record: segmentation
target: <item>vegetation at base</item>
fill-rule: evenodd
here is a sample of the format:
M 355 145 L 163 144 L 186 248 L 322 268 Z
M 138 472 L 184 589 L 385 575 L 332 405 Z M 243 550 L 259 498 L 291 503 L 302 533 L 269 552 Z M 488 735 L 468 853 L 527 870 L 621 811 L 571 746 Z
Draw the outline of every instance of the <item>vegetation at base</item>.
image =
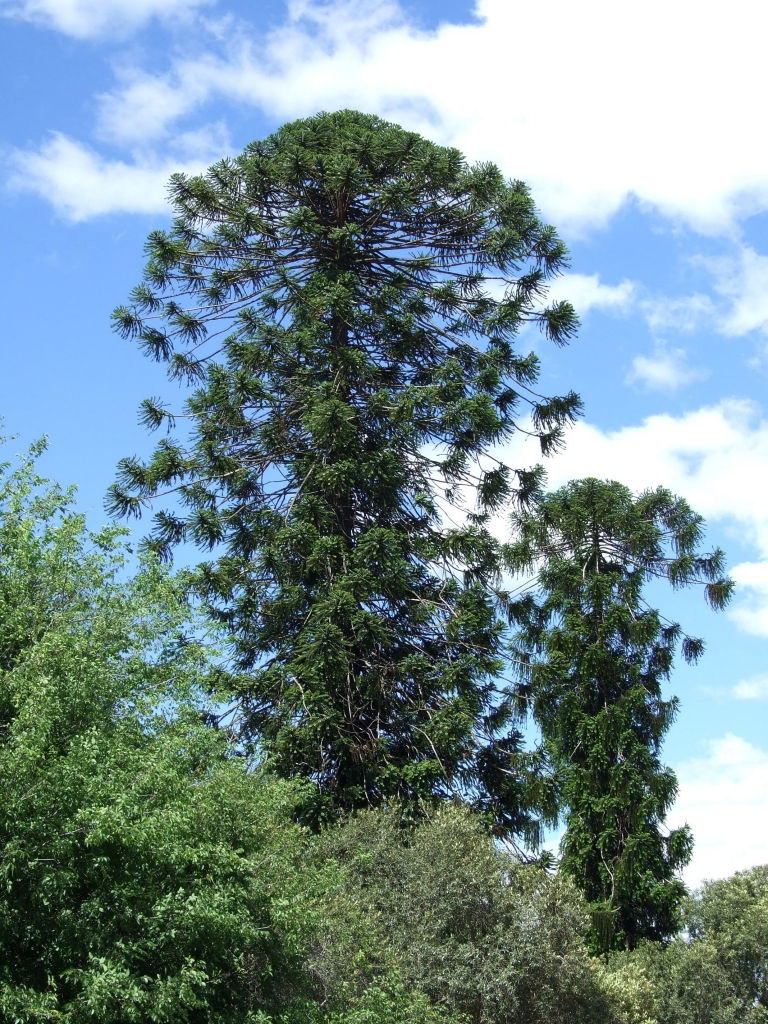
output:
M 632 954 L 618 954 L 611 959 L 609 969 L 624 988 L 633 976 L 644 986 L 646 1004 L 651 1006 L 654 1024 L 762 1024 L 768 1020 L 768 866 L 759 866 L 725 879 L 708 882 L 686 902 L 683 919 L 685 931 L 667 945 L 644 941 Z
M 294 821 L 301 793 L 245 757 L 224 731 L 211 727 L 207 692 L 223 677 L 201 632 L 214 628 L 190 610 L 179 582 L 151 557 L 130 578 L 120 529 L 91 534 L 72 509 L 72 496 L 35 475 L 37 448 L 13 471 L 6 463 L 0 475 L 0 694 L 1 700 L 0 779 L 5 797 L 0 812 L 0 1023 L 5 1024 L 101 1021 L 110 1024 L 161 1022 L 276 1024 L 508 1024 L 556 1020 L 572 1024 L 755 1024 L 766 1017 L 768 873 L 762 868 L 708 886 L 686 908 L 687 934 L 667 944 L 646 943 L 606 961 L 589 955 L 585 941 L 590 908 L 567 873 L 552 873 L 496 845 L 476 811 L 451 801 L 415 822 L 401 803 L 358 813 L 314 834 Z
M 451 893 L 434 938 L 455 918 L 464 918 L 465 975 L 474 958 L 498 945 L 497 960 L 520 947 L 530 917 L 542 919 L 541 951 L 554 944 L 537 977 L 557 986 L 563 950 L 589 972 L 581 942 L 578 896 L 566 885 L 564 909 L 549 894 L 558 888 L 542 871 L 505 861 L 477 822 L 455 809 L 414 831 L 393 810 L 314 837 L 295 822 L 296 788 L 249 765 L 221 732 L 205 723 L 203 698 L 216 672 L 177 581 L 151 559 L 128 581 L 119 529 L 90 534 L 71 508 L 72 496 L 36 477 L 33 456 L 0 478 L 0 571 L 2 736 L 0 742 L 2 885 L 0 892 L 0 1020 L 4 1022 L 260 1022 L 339 1024 L 464 1022 L 495 1001 L 532 1003 L 521 963 L 488 995 L 480 985 L 475 994 L 446 977 L 438 985 L 414 969 L 430 931 L 417 933 L 410 951 L 395 941 L 404 919 L 421 920 L 415 893 Z M 411 875 L 410 893 L 392 868 L 399 852 Z M 502 914 L 482 913 L 482 903 L 490 896 Z M 376 879 L 376 899 L 362 897 Z
M 447 804 L 417 826 L 405 824 L 396 807 L 362 813 L 323 834 L 315 848 L 323 860 L 330 856 L 345 869 L 345 892 L 334 916 L 329 916 L 330 933 L 311 965 L 321 983 L 365 984 L 370 966 L 390 956 L 404 981 L 459 1019 L 478 1024 L 485 1022 L 543 1024 L 547 1021 L 594 1022 L 612 1020 L 611 1003 L 603 990 L 600 973 L 582 941 L 589 917 L 577 889 L 565 875 L 550 875 L 538 864 L 525 863 L 507 851 L 498 848 L 475 814 L 457 804 Z M 356 976 L 349 969 L 363 935 L 368 948 Z
M 30 457 L 0 478 L 0 778 L 0 1019 L 7 1021 L 252 1021 L 277 1000 L 296 971 L 306 919 L 290 908 L 324 883 L 302 867 L 304 833 L 289 819 L 292 796 L 279 782 L 248 772 L 220 732 L 205 726 L 199 700 L 214 670 L 208 655 L 193 638 L 197 629 L 176 582 L 152 560 L 129 582 L 123 577 L 126 555 L 115 527 L 92 535 L 71 508 L 72 496 L 38 479 Z

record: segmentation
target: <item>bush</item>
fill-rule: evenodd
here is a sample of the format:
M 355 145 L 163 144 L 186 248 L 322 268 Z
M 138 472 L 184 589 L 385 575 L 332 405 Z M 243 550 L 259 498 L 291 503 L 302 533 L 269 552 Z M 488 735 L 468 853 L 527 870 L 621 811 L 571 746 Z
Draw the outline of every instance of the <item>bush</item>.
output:
M 0 1021 L 198 1022 L 254 1022 L 289 1004 L 300 989 L 300 967 L 317 895 L 331 885 L 320 868 L 308 868 L 305 856 L 309 836 L 290 821 L 294 791 L 251 771 L 233 754 L 223 734 L 205 725 L 199 700 L 215 671 L 193 638 L 196 626 L 174 579 L 152 562 L 129 580 L 118 530 L 90 534 L 72 508 L 72 495 L 37 478 L 33 467 L 39 445 L 15 472 L 0 466 L 0 791 Z
M 570 881 L 500 851 L 470 812 L 449 804 L 417 826 L 404 826 L 395 807 L 361 814 L 321 837 L 317 854 L 334 859 L 346 871 L 346 887 L 329 902 L 324 936 L 316 945 L 309 968 L 317 984 L 318 1000 L 351 997 L 373 983 L 382 971 L 396 971 L 404 982 L 450 1014 L 450 1019 L 482 1024 L 607 1022 L 615 1019 L 614 1001 L 605 986 L 599 965 L 588 956 L 583 937 L 589 920 L 582 899 Z
M 634 953 L 613 958 L 610 967 L 619 977 L 630 967 L 641 970 L 654 988 L 654 1015 L 660 1024 L 760 1024 L 768 1020 L 768 865 L 739 873 L 730 878 L 706 883 L 690 900 L 686 910 L 686 932 L 665 947 L 650 943 L 640 946 Z

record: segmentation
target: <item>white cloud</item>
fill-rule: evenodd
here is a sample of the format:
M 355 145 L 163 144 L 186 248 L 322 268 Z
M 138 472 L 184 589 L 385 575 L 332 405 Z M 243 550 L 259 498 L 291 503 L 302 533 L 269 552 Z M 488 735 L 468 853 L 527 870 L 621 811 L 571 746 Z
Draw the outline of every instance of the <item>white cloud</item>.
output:
M 0 13 L 54 29 L 77 38 L 92 38 L 107 35 L 122 35 L 138 28 L 154 17 L 177 20 L 212 0 L 0 0 Z
M 686 365 L 686 351 L 680 348 L 668 349 L 662 345 L 657 345 L 652 356 L 640 355 L 634 358 L 631 371 L 627 378 L 627 383 L 640 383 L 651 389 L 672 391 L 688 383 L 708 377 L 708 371 Z
M 634 283 L 626 279 L 616 285 L 607 285 L 602 283 L 598 274 L 587 275 L 576 273 L 567 273 L 553 280 L 549 288 L 548 301 L 552 301 L 566 299 L 571 302 L 579 316 L 584 317 L 592 308 L 608 312 L 625 313 L 630 309 L 635 298 L 636 288 Z
M 685 873 L 686 880 L 690 886 L 697 886 L 705 879 L 720 878 L 768 861 L 768 753 L 729 733 L 722 738 L 710 741 L 708 755 L 676 766 L 680 787 L 679 796 L 667 822 L 670 827 L 677 827 L 686 822 L 691 826 L 696 843 L 692 861 Z
M 15 152 L 10 159 L 14 170 L 9 182 L 11 189 L 36 193 L 49 201 L 60 214 L 75 222 L 112 212 L 162 212 L 167 210 L 165 195 L 168 178 L 175 171 L 199 172 L 209 162 L 211 138 L 204 132 L 179 137 L 176 158 L 167 158 L 163 163 L 150 159 L 127 163 L 117 160 L 108 160 L 64 135 L 56 134 L 36 152 Z
M 753 635 L 768 636 L 768 559 L 755 562 L 746 562 L 735 565 L 731 573 L 743 595 L 746 590 L 747 600 L 739 603 L 729 612 L 730 616 L 742 630 Z
M 170 124 L 181 117 L 194 107 L 197 99 L 204 100 L 206 89 L 204 78 L 184 80 L 183 90 L 173 86 L 167 81 L 142 74 L 132 68 L 119 69 L 118 75 L 124 86 L 116 93 L 102 95 L 99 99 L 98 135 L 115 143 L 130 145 L 151 143 L 166 136 Z
M 704 260 L 699 261 L 711 271 L 715 278 L 714 286 L 716 291 L 730 301 L 730 309 L 721 318 L 719 328 L 723 334 L 735 336 L 758 330 L 768 333 L 768 257 L 759 254 L 749 246 L 743 246 L 736 257 Z
M 640 283 L 625 279 L 617 285 L 604 285 L 598 274 L 567 273 L 550 284 L 549 299 L 568 299 L 582 317 L 594 308 L 622 315 L 638 310 L 654 334 L 663 330 L 689 333 L 704 328 L 726 336 L 740 336 L 759 328 L 768 334 L 768 256 L 762 256 L 749 247 L 739 246 L 736 255 L 718 258 L 695 257 L 690 262 L 706 268 L 714 277 L 714 292 L 721 297 L 718 303 L 710 295 L 699 292 L 690 295 L 674 296 L 652 295 Z M 669 351 L 661 345 L 652 359 L 642 356 L 635 360 L 632 379 L 645 382 L 648 386 L 671 387 L 702 377 L 702 372 L 683 367 L 685 352 L 681 349 Z
M 727 337 L 742 336 L 756 330 L 768 334 L 768 257 L 757 253 L 752 247 L 739 245 L 733 255 L 715 258 L 695 257 L 689 262 L 707 269 L 713 277 L 713 288 L 720 301 L 713 301 L 712 296 L 700 293 L 674 297 L 646 295 L 638 297 L 639 289 L 635 289 L 636 304 L 653 332 L 668 329 L 685 332 L 706 328 Z
M 740 681 L 733 687 L 731 693 L 736 699 L 743 700 L 759 700 L 768 699 L 768 673 L 762 673 Z
M 727 337 L 741 336 L 759 330 L 768 335 L 768 256 L 761 255 L 748 245 L 738 245 L 732 255 L 713 258 L 699 256 L 688 261 L 709 271 L 713 279 L 713 288 L 720 301 L 716 303 L 710 295 L 699 293 L 687 296 L 671 297 L 645 295 L 636 302 L 652 331 L 667 329 L 690 332 L 705 327 Z
M 652 330 L 669 329 L 689 332 L 698 328 L 708 320 L 717 328 L 716 309 L 710 296 L 698 293 L 690 296 L 673 297 L 647 297 L 640 304 L 647 323 Z
M 768 206 L 768 185 L 762 136 L 753 127 L 761 118 L 763 46 L 768 9 L 745 0 L 735 0 L 727 18 L 720 17 L 720 5 L 662 0 L 617 5 L 604 0 L 554 0 L 546 9 L 512 0 L 479 0 L 477 24 L 443 25 L 433 33 L 416 29 L 394 3 L 377 0 L 316 4 L 308 1 L 289 5 L 289 16 L 281 28 L 256 42 L 243 30 L 228 33 L 226 42 L 198 58 L 177 60 L 165 76 L 134 76 L 104 102 L 103 115 L 117 133 L 121 117 L 140 131 L 141 111 L 151 111 L 149 129 L 153 134 L 214 96 L 253 104 L 280 120 L 346 105 L 375 111 L 465 150 L 473 159 L 495 159 L 507 173 L 529 180 L 547 215 L 567 231 L 603 223 L 630 197 L 706 232 L 733 231 L 735 219 Z
M 477 0 L 475 24 L 443 25 L 429 33 L 414 26 L 393 0 L 339 0 L 329 3 L 295 0 L 280 28 L 258 39 L 244 23 L 207 23 L 197 42 L 203 53 L 175 58 L 164 75 L 123 69 L 116 88 L 101 99 L 100 134 L 131 145 L 162 139 L 212 99 L 254 105 L 279 120 L 346 106 L 377 112 L 443 142 L 459 146 L 473 159 L 494 159 L 508 174 L 528 180 L 544 212 L 566 233 L 603 224 L 630 198 L 707 232 L 734 232 L 737 218 L 768 207 L 768 185 L 762 136 L 753 129 L 761 117 L 763 46 L 768 9 L 745 0 L 734 0 L 727 19 L 720 16 L 720 6 L 688 0 L 653 0 L 617 5 L 606 0 L 554 0 L 545 8 L 512 0 Z M 177 19 L 200 0 L 18 0 L 13 7 L 4 7 L 78 35 L 112 32 L 120 25 L 137 25 L 160 12 Z

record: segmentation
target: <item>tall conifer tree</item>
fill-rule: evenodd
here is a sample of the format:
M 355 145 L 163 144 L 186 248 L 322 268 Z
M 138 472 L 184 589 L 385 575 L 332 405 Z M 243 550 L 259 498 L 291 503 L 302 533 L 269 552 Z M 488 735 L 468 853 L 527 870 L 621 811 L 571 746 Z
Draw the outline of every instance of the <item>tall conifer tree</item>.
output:
M 124 459 L 109 499 L 113 512 L 135 516 L 160 495 L 174 492 L 179 500 L 156 512 L 151 543 L 163 556 L 185 539 L 212 553 L 195 574 L 197 591 L 231 627 L 238 669 L 243 673 L 242 721 L 280 773 L 312 778 L 322 807 L 372 805 L 389 795 L 416 802 L 457 793 L 471 796 L 505 829 L 520 832 L 529 822 L 510 698 L 498 692 L 502 628 L 490 590 L 497 582 L 498 550 L 485 528 L 487 514 L 532 489 L 535 477 L 485 460 L 488 450 L 531 421 L 546 454 L 580 407 L 576 394 L 545 400 L 534 393 L 538 359 L 515 352 L 515 336 L 525 322 L 537 322 L 551 341 L 564 344 L 577 324 L 569 303 L 542 304 L 546 280 L 563 268 L 567 252 L 553 229 L 539 222 L 528 188 L 488 164 L 469 166 L 460 154 L 372 116 L 346 111 L 295 122 L 199 177 L 174 176 L 169 192 L 177 216 L 170 231 L 151 234 L 144 282 L 115 314 L 117 328 L 194 389 L 186 402 L 189 434 L 161 440 L 150 463 Z M 143 403 L 148 426 L 174 428 L 175 418 L 159 399 Z M 473 497 L 455 516 L 467 488 Z
M 557 779 L 567 828 L 561 844 L 562 866 L 585 892 L 593 911 L 593 948 L 633 947 L 640 938 L 669 939 L 680 927 L 680 905 L 686 890 L 678 874 L 690 858 L 693 841 L 687 826 L 666 833 L 663 820 L 678 791 L 674 772 L 660 762 L 660 743 L 677 713 L 677 698 L 663 698 L 662 686 L 669 677 L 678 645 L 686 661 L 695 661 L 703 651 L 703 642 L 688 636 L 646 603 L 643 592 L 650 579 L 666 579 L 674 588 L 700 584 L 711 607 L 722 608 L 731 596 L 732 582 L 723 575 L 723 552 L 701 553 L 702 519 L 683 501 L 662 488 L 635 496 L 620 483 L 590 479 L 572 482 L 511 517 L 515 539 L 506 552 L 511 566 L 518 571 L 538 569 L 538 593 L 521 600 L 514 610 L 521 628 L 518 638 L 520 658 L 531 666 L 519 696 L 532 709 Z

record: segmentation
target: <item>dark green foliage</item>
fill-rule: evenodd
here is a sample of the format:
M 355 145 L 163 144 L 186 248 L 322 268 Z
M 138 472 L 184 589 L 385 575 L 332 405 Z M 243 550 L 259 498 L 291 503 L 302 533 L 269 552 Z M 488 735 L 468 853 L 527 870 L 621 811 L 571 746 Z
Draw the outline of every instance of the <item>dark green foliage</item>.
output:
M 689 860 L 693 841 L 687 827 L 665 834 L 662 821 L 678 790 L 674 773 L 660 763 L 659 746 L 677 711 L 677 700 L 662 698 L 662 684 L 668 679 L 679 642 L 686 660 L 696 660 L 703 648 L 702 642 L 683 635 L 679 624 L 668 622 L 644 601 L 643 588 L 650 579 L 667 579 L 675 588 L 700 583 L 711 606 L 721 609 L 730 597 L 732 583 L 723 576 L 723 553 L 700 554 L 702 521 L 684 501 L 661 489 L 637 496 L 618 483 L 590 479 L 574 482 L 543 498 L 536 507 L 513 515 L 515 542 L 508 549 L 509 565 L 518 571 L 538 567 L 538 594 L 522 600 L 517 608 L 521 660 L 530 660 L 530 674 L 520 687 L 521 700 L 530 702 L 558 781 L 567 827 L 562 843 L 562 867 L 583 889 L 593 909 L 592 943 L 596 947 L 634 945 L 640 937 L 667 939 L 679 928 L 679 906 L 686 889 L 676 874 Z
M 322 836 L 318 853 L 335 858 L 346 871 L 344 892 L 331 903 L 326 915 L 326 931 L 310 965 L 322 994 L 371 986 L 384 965 L 396 969 L 408 986 L 429 996 L 431 1002 L 470 1024 L 588 1024 L 611 1024 L 614 1004 L 604 991 L 600 969 L 588 955 L 582 938 L 588 918 L 582 898 L 568 878 L 549 875 L 536 865 L 523 864 L 495 846 L 474 815 L 460 807 L 447 805 L 416 827 L 403 828 L 400 814 L 393 808 L 364 813 Z
M 686 907 L 685 921 L 687 934 L 678 938 L 665 948 L 643 943 L 630 957 L 620 956 L 611 961 L 611 970 L 623 971 L 628 963 L 643 970 L 654 991 L 654 1016 L 658 1024 L 762 1024 L 768 1020 L 768 867 L 763 866 L 739 873 L 730 878 L 706 883 Z
M 131 582 L 120 576 L 123 559 L 114 529 L 88 535 L 67 494 L 37 479 L 30 459 L 17 472 L 0 471 L 0 830 L 0 1021 L 4 1024 L 63 1021 L 115 1024 L 182 1021 L 191 1024 L 265 1022 L 276 1003 L 287 1011 L 296 992 L 304 941 L 312 925 L 311 895 L 329 884 L 301 866 L 307 837 L 288 817 L 295 798 L 286 785 L 247 773 L 242 760 L 231 757 L 222 733 L 204 727 L 195 694 L 210 681 L 210 665 L 194 642 L 179 643 L 181 630 L 194 628 L 175 582 L 151 563 Z
M 459 793 L 477 801 L 503 830 L 535 836 L 510 699 L 498 691 L 503 629 L 491 594 L 498 581 L 498 549 L 485 527 L 487 514 L 535 487 L 536 473 L 514 473 L 483 458 L 530 414 L 545 453 L 552 450 L 580 405 L 575 394 L 544 401 L 533 392 L 538 360 L 513 349 L 519 326 L 533 320 L 556 343 L 566 342 L 577 321 L 568 303 L 541 308 L 546 281 L 565 265 L 566 251 L 552 229 L 540 223 L 525 185 L 504 180 L 494 165 L 468 166 L 459 154 L 371 116 L 346 111 L 295 122 L 199 177 L 174 176 L 169 193 L 177 215 L 172 230 L 150 235 L 145 281 L 115 317 L 117 329 L 193 388 L 183 413 L 190 431 L 161 440 L 150 463 L 124 459 L 109 501 L 114 514 L 137 515 L 154 499 L 173 492 L 178 500 L 156 513 L 150 545 L 164 557 L 185 539 L 212 553 L 195 575 L 195 590 L 230 629 L 242 682 L 239 722 L 282 776 L 306 776 L 317 784 L 309 818 L 316 821 L 334 808 L 373 805 L 390 796 L 421 805 Z M 146 425 L 177 431 L 176 419 L 159 400 L 149 400 L 142 411 Z M 479 499 L 469 513 L 459 507 L 466 488 Z M 445 528 L 441 509 L 458 516 L 461 525 Z

